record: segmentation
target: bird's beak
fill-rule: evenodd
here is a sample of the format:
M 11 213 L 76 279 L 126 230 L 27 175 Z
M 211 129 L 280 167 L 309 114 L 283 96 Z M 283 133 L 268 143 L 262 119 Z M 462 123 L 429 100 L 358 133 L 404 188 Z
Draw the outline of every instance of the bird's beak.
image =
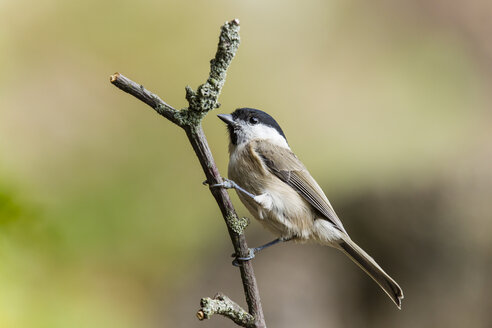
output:
M 231 114 L 218 114 L 217 116 L 224 122 L 228 125 L 234 125 L 235 123 Z

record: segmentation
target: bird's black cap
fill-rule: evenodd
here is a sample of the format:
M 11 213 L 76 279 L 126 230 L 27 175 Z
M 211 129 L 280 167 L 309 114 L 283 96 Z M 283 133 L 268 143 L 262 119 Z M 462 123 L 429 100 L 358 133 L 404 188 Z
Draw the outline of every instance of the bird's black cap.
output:
M 281 135 L 286 139 L 285 135 L 282 130 L 278 123 L 276 122 L 274 118 L 265 112 L 257 109 L 251 108 L 238 108 L 231 114 L 234 120 L 242 120 L 248 122 L 252 118 L 256 118 L 260 124 L 264 124 L 273 128 Z

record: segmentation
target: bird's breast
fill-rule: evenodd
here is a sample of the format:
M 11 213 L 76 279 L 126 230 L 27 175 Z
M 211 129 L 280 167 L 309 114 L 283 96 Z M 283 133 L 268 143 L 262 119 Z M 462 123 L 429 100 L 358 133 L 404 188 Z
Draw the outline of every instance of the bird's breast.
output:
M 253 149 L 247 145 L 237 147 L 231 154 L 228 170 L 228 177 L 245 190 L 257 196 L 262 195 L 270 198 L 269 208 L 262 207 L 256 201 L 240 192 L 237 192 L 240 199 L 253 216 L 275 234 L 282 237 L 295 237 L 299 239 L 309 239 L 314 221 L 313 212 L 310 205 L 291 187 L 272 174 L 255 153 Z

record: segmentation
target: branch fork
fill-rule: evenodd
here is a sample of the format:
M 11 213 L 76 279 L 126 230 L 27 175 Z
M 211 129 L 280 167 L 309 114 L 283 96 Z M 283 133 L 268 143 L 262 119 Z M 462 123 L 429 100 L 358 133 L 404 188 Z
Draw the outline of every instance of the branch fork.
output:
M 120 74 L 116 73 L 110 77 L 110 82 L 121 90 L 134 96 L 151 107 L 159 114 L 185 130 L 188 138 L 199 160 L 206 177 L 210 185 L 223 183 L 222 179 L 214 160 L 209 146 L 201 125 L 202 120 L 208 112 L 219 107 L 218 98 L 224 84 L 227 70 L 236 53 L 240 42 L 239 31 L 239 21 L 235 19 L 224 24 L 221 29 L 216 55 L 210 62 L 210 73 L 206 82 L 198 87 L 195 92 L 191 87 L 186 86 L 186 98 L 189 104 L 187 108 L 178 110 L 163 101 L 160 97 L 146 89 L 141 85 Z M 240 270 L 248 311 L 243 310 L 240 306 L 222 294 L 218 294 L 212 299 L 204 297 L 201 301 L 201 308 L 197 314 L 199 320 L 207 319 L 214 314 L 222 314 L 241 326 L 251 328 L 262 328 L 266 327 L 258 288 L 251 261 L 241 263 Z M 250 253 L 243 231 L 247 225 L 247 219 L 239 219 L 226 190 L 222 188 L 209 188 L 222 212 L 236 254 L 241 257 L 245 257 Z

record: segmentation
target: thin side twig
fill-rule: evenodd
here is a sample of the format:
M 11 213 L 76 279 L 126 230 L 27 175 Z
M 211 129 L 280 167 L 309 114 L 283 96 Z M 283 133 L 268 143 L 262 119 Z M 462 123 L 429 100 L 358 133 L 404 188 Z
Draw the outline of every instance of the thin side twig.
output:
M 158 113 L 171 121 L 176 124 L 180 125 L 178 119 L 177 119 L 179 111 L 178 111 L 171 106 L 164 102 L 160 97 L 145 89 L 143 85 L 138 84 L 124 76 L 119 73 L 114 73 L 110 78 L 110 82 L 122 90 L 132 95 L 150 106 Z
M 233 321 L 240 326 L 250 328 L 255 327 L 255 318 L 241 307 L 226 296 L 219 293 L 213 297 L 215 298 L 201 298 L 201 306 L 200 310 L 196 314 L 199 320 L 209 319 L 212 315 L 217 314 L 227 317 Z
M 240 42 L 239 35 L 239 20 L 233 20 L 222 25 L 216 56 L 211 62 L 210 74 L 206 82 L 198 87 L 197 92 L 187 85 L 186 90 L 186 97 L 189 104 L 188 108 L 177 110 L 164 102 L 158 96 L 147 90 L 141 85 L 132 81 L 118 73 L 111 76 L 110 82 L 120 89 L 134 96 L 149 105 L 158 113 L 172 122 L 184 129 L 202 167 L 209 185 L 221 183 L 222 179 L 214 160 L 209 146 L 201 125 L 202 120 L 208 112 L 219 106 L 218 97 L 224 84 L 227 70 L 238 48 Z M 266 327 L 258 288 L 251 261 L 246 261 L 240 267 L 240 271 L 246 300 L 250 317 L 239 311 L 233 312 L 248 320 L 234 320 L 235 316 L 227 316 L 242 327 L 262 328 Z M 247 220 L 238 217 L 226 190 L 222 188 L 209 188 L 223 215 L 236 254 L 243 258 L 249 254 L 248 247 L 243 231 L 247 224 Z M 227 304 L 218 302 L 213 304 L 220 305 Z M 221 302 L 226 302 L 224 297 Z M 224 308 L 218 307 L 217 311 Z M 241 308 L 237 305 L 236 310 Z M 228 306 L 233 303 L 227 303 Z

